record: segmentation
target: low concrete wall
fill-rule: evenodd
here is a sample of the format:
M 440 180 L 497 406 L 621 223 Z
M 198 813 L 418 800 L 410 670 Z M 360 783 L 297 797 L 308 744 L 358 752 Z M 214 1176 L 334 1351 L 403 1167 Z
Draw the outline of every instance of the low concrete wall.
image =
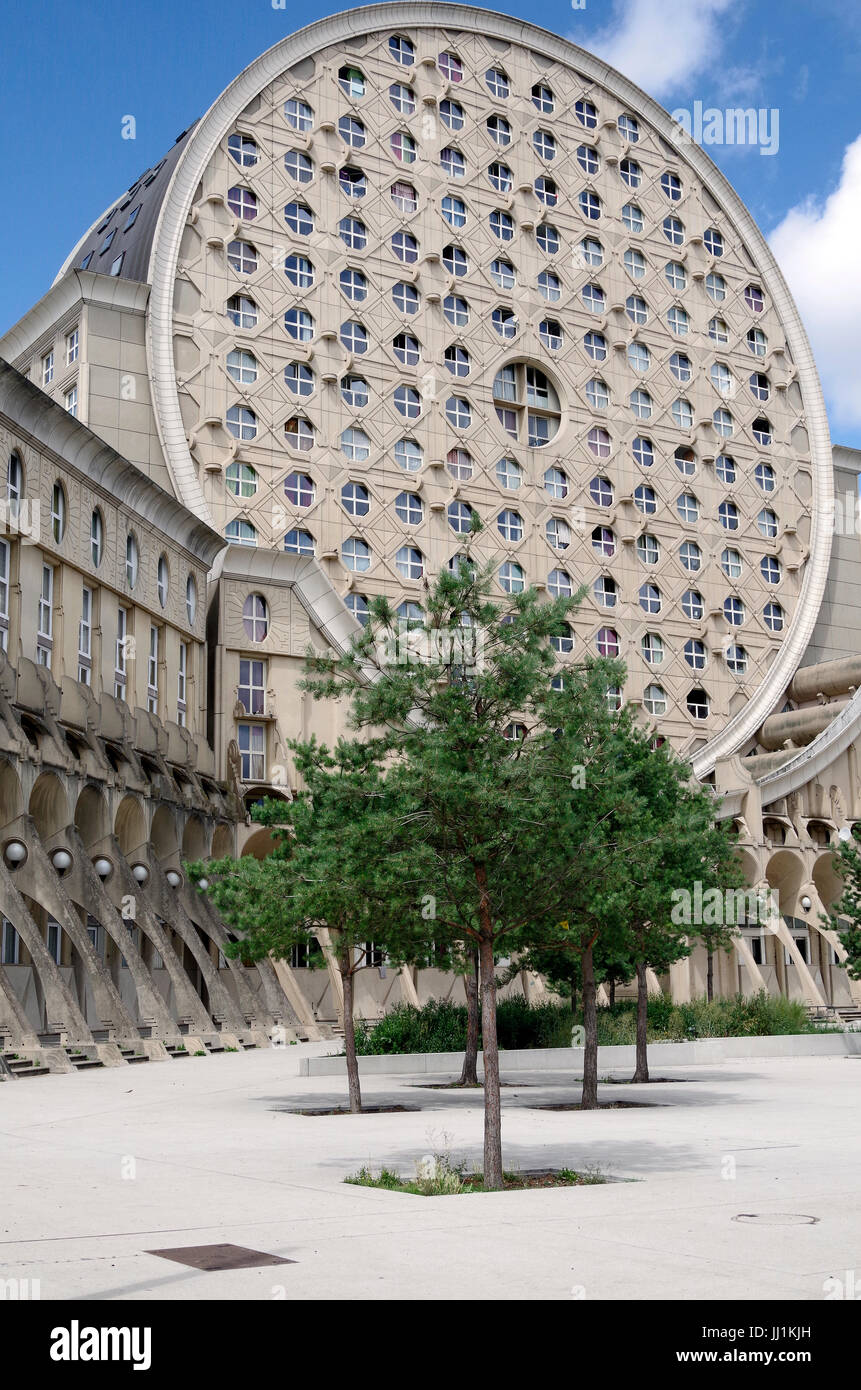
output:
M 782 1057 L 861 1055 L 861 1031 L 835 1033 L 715 1038 L 676 1043 L 664 1042 L 651 1043 L 648 1048 L 650 1069 L 718 1063 L 731 1060 Z M 359 1060 L 360 1075 L 368 1076 L 431 1073 L 460 1073 L 463 1061 L 463 1052 L 403 1054 L 362 1056 Z M 555 1048 L 500 1051 L 500 1067 L 503 1074 L 518 1071 L 582 1071 L 583 1048 Z M 299 1074 L 306 1077 L 345 1075 L 345 1059 L 342 1054 L 300 1059 Z M 599 1047 L 598 1072 L 620 1069 L 634 1069 L 635 1047 L 619 1045 Z M 479 1069 L 483 1059 L 479 1052 Z

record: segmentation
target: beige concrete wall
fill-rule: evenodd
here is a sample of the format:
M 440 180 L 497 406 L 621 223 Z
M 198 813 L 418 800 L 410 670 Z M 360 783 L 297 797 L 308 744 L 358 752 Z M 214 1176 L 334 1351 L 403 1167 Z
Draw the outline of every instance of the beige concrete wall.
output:
M 128 611 L 127 680 L 125 700 L 131 709 L 147 707 L 149 632 L 153 624 L 159 629 L 158 712 L 163 720 L 178 721 L 179 645 L 185 643 L 188 657 L 187 726 L 193 734 L 205 734 L 205 620 L 206 564 L 146 518 L 71 465 L 16 431 L 12 421 L 0 419 L 0 455 L 4 474 L 13 451 L 24 469 L 23 504 L 18 527 L 13 522 L 5 537 L 10 549 L 10 590 L 8 652 L 11 660 L 37 660 L 39 602 L 45 565 L 53 572 L 53 634 L 51 646 L 51 674 L 59 685 L 65 675 L 77 681 L 79 638 L 84 586 L 92 591 L 92 688 L 97 698 L 105 691 L 113 697 L 119 606 Z M 52 498 L 56 483 L 62 485 L 65 504 L 65 529 L 57 540 L 52 525 Z M 90 536 L 91 516 L 96 509 L 103 520 L 103 559 L 94 565 Z M 137 578 L 133 588 L 127 583 L 126 540 L 132 533 L 138 548 Z M 158 563 L 163 556 L 168 570 L 168 588 L 164 607 L 158 593 Z M 194 622 L 189 622 L 185 589 L 190 576 L 198 598 Z
M 71 271 L 23 319 L 0 338 L 0 354 L 59 405 L 68 409 L 70 391 L 77 390 L 75 416 L 162 487 L 171 492 L 173 486 L 163 456 L 152 409 L 146 354 L 147 286 L 91 272 Z M 53 354 L 53 377 L 45 382 L 45 360 Z M 70 361 L 69 344 L 72 333 L 77 333 L 77 354 Z

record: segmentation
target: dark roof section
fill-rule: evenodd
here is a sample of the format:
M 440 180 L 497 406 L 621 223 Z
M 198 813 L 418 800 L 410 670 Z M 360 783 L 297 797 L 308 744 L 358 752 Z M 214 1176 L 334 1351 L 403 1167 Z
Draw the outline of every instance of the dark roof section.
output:
M 86 269 L 108 275 L 118 256 L 123 257 L 118 274 L 122 278 L 147 284 L 152 241 L 162 202 L 174 169 L 194 128 L 193 124 L 178 137 L 174 145 L 160 162 L 143 173 L 139 178 L 105 215 L 77 250 L 73 261 L 67 269 Z

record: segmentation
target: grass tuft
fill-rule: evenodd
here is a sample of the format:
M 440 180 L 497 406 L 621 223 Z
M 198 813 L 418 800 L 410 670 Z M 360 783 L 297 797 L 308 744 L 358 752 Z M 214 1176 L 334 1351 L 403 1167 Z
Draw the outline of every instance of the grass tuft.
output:
M 405 1178 L 395 1171 L 383 1166 L 375 1173 L 367 1164 L 343 1181 L 351 1184 L 423 1196 L 458 1195 L 485 1191 L 483 1175 L 478 1172 L 467 1172 L 464 1164 L 455 1164 L 446 1156 L 437 1155 L 417 1161 L 415 1179 Z M 537 1188 L 596 1185 L 604 1183 L 608 1180 L 595 1166 L 582 1171 L 567 1168 L 531 1173 L 506 1171 L 503 1176 L 504 1191 Z

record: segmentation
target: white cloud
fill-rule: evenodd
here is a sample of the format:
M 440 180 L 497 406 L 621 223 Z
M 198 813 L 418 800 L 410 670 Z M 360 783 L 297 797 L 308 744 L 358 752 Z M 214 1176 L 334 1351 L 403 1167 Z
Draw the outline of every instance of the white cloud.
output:
M 861 391 L 858 368 L 858 326 L 861 321 L 861 259 L 858 254 L 858 228 L 861 223 L 861 135 L 845 151 L 839 183 L 825 201 L 810 199 L 790 210 L 769 237 L 770 245 L 786 278 L 808 332 L 828 403 L 832 426 L 844 428 L 861 426 Z
M 661 0 L 623 0 L 617 6 L 613 19 L 605 28 L 590 36 L 571 34 L 572 41 L 579 42 L 658 99 L 683 87 L 689 90 L 691 80 L 707 69 L 715 71 L 715 60 L 722 47 L 723 27 L 719 18 L 730 8 L 731 0 L 700 0 L 684 5 Z

